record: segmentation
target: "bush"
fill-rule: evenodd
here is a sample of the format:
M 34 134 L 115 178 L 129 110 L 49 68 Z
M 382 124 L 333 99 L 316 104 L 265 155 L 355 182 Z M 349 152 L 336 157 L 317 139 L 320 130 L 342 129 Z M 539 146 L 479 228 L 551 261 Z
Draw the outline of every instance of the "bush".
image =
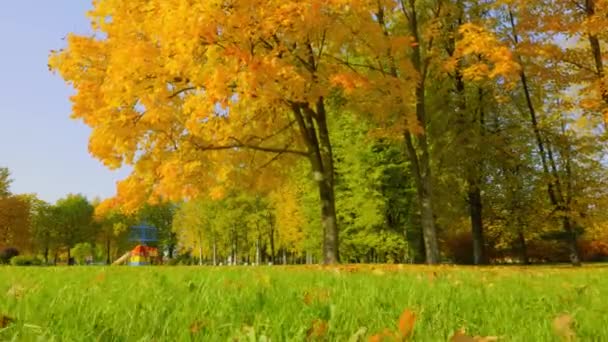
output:
M 42 260 L 36 257 L 32 256 L 16 256 L 11 259 L 10 263 L 14 266 L 37 266 L 42 265 Z
M 1 250 L 0 251 L 0 264 L 8 264 L 12 258 L 19 255 L 19 252 L 16 248 L 12 247 L 8 247 Z

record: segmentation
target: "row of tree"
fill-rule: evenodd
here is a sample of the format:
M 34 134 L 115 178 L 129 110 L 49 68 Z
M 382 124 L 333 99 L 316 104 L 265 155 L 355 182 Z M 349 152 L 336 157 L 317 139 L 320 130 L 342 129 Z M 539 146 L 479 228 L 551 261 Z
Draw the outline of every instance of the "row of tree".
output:
M 532 253 L 542 246 L 578 265 L 582 259 L 581 240 L 601 242 L 606 230 L 607 177 L 606 152 L 608 93 L 605 68 L 608 2 L 597 0 L 433 0 L 279 1 L 101 0 L 89 14 L 94 34 L 89 36 L 69 35 L 64 49 L 52 53 L 48 64 L 76 89 L 72 116 L 91 126 L 90 152 L 110 167 L 133 164 L 133 174 L 119 184 L 116 205 L 129 212 L 150 200 L 190 201 L 221 198 L 235 188 L 264 198 L 283 185 L 295 192 L 298 211 L 307 212 L 311 207 L 310 191 L 316 191 L 317 217 L 307 221 L 315 230 L 304 230 L 306 238 L 322 240 L 322 257 L 326 264 L 386 252 L 386 246 L 413 250 L 428 263 L 436 263 L 448 255 L 449 246 L 469 235 L 474 264 L 486 263 L 490 258 L 555 259 L 546 252 L 539 256 Z
M 97 199 L 91 200 L 80 194 L 69 194 L 52 204 L 42 201 L 33 194 L 11 194 L 9 187 L 11 182 L 9 169 L 0 167 L 0 251 L 11 247 L 23 254 L 39 255 L 46 263 L 56 263 L 60 261 L 70 263 L 74 260 L 72 253 L 76 251 L 78 258 L 89 257 L 109 263 L 131 248 L 134 242 L 129 240 L 129 227 L 144 221 L 152 223 L 159 230 L 159 242 L 171 257 L 174 253 L 176 242 L 175 235 L 171 230 L 174 209 L 173 205 L 146 206 L 134 215 L 125 215 L 111 210 L 103 215 L 96 215 L 95 211 L 101 201 Z

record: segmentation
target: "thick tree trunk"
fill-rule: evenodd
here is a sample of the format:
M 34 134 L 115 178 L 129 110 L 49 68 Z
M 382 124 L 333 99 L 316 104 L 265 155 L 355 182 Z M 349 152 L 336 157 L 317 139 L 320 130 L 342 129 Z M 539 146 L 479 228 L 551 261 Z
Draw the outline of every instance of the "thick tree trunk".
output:
M 302 137 L 306 144 L 315 182 L 317 183 L 321 208 L 321 221 L 323 232 L 323 255 L 325 264 L 334 264 L 339 262 L 339 257 L 338 248 L 339 244 L 338 237 L 338 230 L 335 205 L 333 156 L 330 138 L 327 124 L 326 111 L 324 105 L 324 100 L 321 96 L 317 102 L 315 108 L 311 108 L 309 104 L 303 103 L 293 103 L 291 107 L 301 132 Z M 315 63 L 311 63 L 313 70 Z
M 329 182 L 323 179 L 317 180 L 319 189 L 319 193 L 322 209 L 321 216 L 324 235 L 323 247 L 324 255 L 324 263 L 329 264 L 334 264 L 338 262 L 338 231 L 337 227 L 335 205 L 333 184 L 329 184 Z

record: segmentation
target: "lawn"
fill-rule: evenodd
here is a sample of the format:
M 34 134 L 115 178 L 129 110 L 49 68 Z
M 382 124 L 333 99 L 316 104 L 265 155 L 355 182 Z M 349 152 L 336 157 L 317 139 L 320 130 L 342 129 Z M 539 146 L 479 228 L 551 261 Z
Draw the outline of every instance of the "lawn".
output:
M 539 267 L 494 267 L 478 268 L 443 266 L 367 266 L 329 267 L 266 266 L 212 267 L 0 267 L 0 340 L 35 341 L 233 341 L 262 341 L 266 338 L 275 341 L 363 341 L 387 329 L 398 331 L 399 320 L 405 309 L 416 315 L 401 325 L 414 323 L 412 341 L 448 341 L 461 327 L 471 336 L 495 336 L 500 341 L 556 341 L 571 330 L 582 341 L 608 341 L 608 267 L 603 265 L 587 266 L 580 269 Z

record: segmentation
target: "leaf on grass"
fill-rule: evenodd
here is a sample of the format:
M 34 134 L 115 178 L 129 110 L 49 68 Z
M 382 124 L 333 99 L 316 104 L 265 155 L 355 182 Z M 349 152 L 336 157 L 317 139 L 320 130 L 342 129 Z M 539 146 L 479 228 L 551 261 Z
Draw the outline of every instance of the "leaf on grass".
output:
M 399 336 L 394 333 L 390 330 L 389 329 L 385 329 L 382 333 L 376 334 L 369 337 L 368 342 L 374 342 L 393 341 L 397 341 L 399 340 Z
M 328 330 L 328 323 L 323 320 L 317 319 L 312 322 L 312 326 L 308 329 L 307 334 L 307 339 L 309 340 L 324 337 L 326 334 Z
M 414 312 L 413 312 L 408 309 L 404 310 L 399 319 L 399 323 L 398 325 L 401 336 L 405 339 L 409 338 L 412 334 L 414 329 L 414 325 L 416 320 L 416 316 Z
M 204 326 L 204 323 L 200 321 L 193 321 L 189 327 L 191 334 L 195 334 L 199 332 Z
M 475 336 L 473 337 L 466 335 L 465 330 L 464 328 L 461 328 L 453 334 L 454 335 L 450 338 L 450 342 L 491 342 L 498 341 L 498 337 L 494 336 L 484 336 L 486 337 L 479 336 Z
M 23 297 L 26 291 L 26 289 L 22 286 L 17 284 L 13 284 L 7 291 L 6 294 L 8 297 L 12 297 L 16 299 L 19 299 Z
M 574 320 L 572 316 L 568 314 L 563 314 L 553 319 L 553 329 L 555 334 L 565 341 L 573 341 L 575 337 L 575 334 L 572 327 Z
M 14 319 L 5 315 L 0 314 L 0 329 L 3 328 L 7 327 L 10 324 L 14 322 Z

